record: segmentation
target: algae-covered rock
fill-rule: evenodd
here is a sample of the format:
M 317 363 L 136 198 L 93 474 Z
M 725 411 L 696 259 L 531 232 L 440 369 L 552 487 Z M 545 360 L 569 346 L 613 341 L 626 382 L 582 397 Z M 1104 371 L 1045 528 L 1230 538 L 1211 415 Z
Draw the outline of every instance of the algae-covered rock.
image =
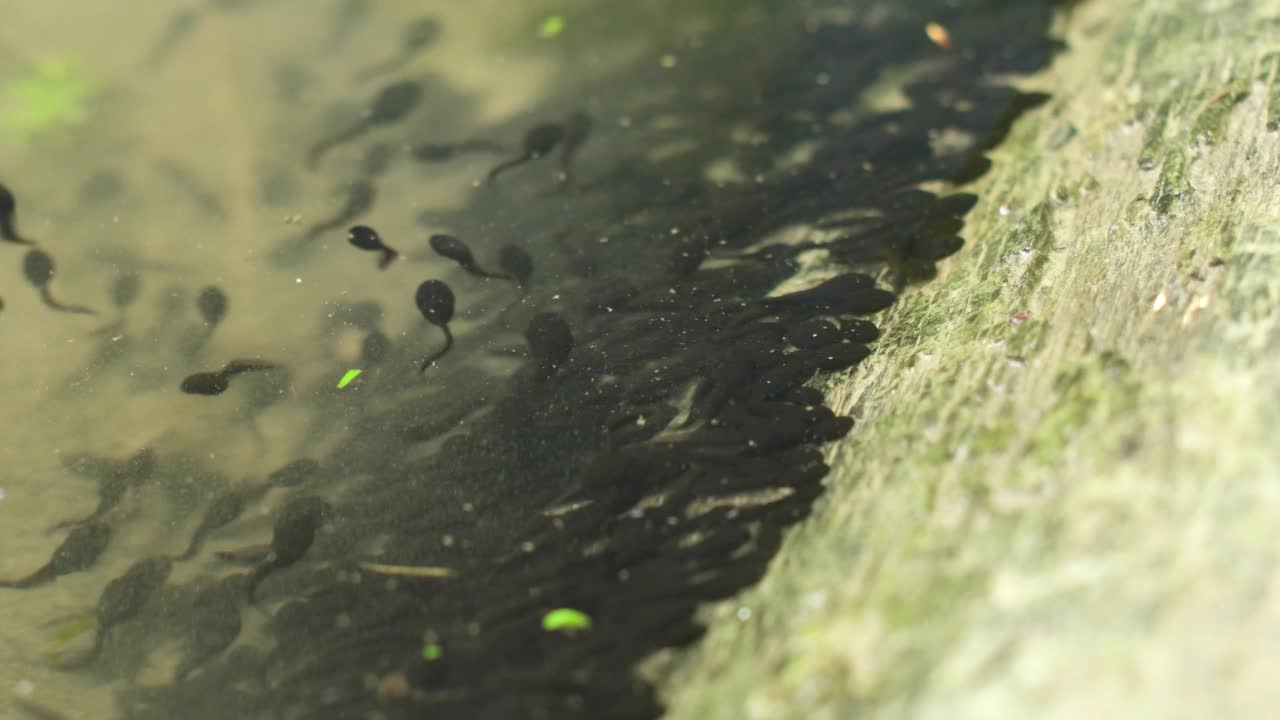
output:
M 695 652 L 650 668 L 665 680 L 671 718 L 919 718 L 1265 717 L 1278 693 L 1268 670 L 1275 665 L 1280 624 L 1274 530 L 1280 523 L 1280 337 L 1275 316 L 1280 299 L 1280 208 L 1275 201 L 1280 152 L 1276 123 L 1280 2 L 1086 2 L 1062 17 L 1059 28 L 1070 49 L 1023 87 L 1053 93 L 1052 101 L 1024 116 L 992 155 L 994 170 L 967 189 L 983 198 L 966 219 L 964 250 L 943 263 L 939 279 L 907 292 L 888 320 L 876 352 L 858 373 L 831 381 L 827 390 L 858 418 L 858 430 L 835 447 L 828 493 L 810 520 L 791 536 L 760 586 L 714 609 L 712 631 Z

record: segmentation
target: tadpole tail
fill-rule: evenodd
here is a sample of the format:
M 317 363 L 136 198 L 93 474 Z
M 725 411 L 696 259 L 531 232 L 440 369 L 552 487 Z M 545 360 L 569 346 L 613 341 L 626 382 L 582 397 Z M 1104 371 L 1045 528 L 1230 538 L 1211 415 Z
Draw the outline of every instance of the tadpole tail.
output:
M 122 334 L 125 326 L 125 319 L 122 317 L 120 318 L 89 332 L 89 337 L 114 337 Z
M 444 347 L 423 361 L 420 369 L 420 373 L 425 373 L 430 366 L 450 351 L 454 341 L 453 336 L 447 325 L 439 326 L 445 335 L 446 342 Z
M 384 270 L 392 264 L 399 256 L 398 251 L 390 248 L 384 248 L 378 260 L 377 266 L 379 270 Z
M 97 519 L 98 512 L 82 518 L 77 518 L 61 521 L 50 527 L 46 532 L 51 533 L 61 530 L 90 522 Z
M 52 295 L 48 286 L 44 286 L 40 290 L 42 300 L 46 306 L 56 311 L 66 313 L 96 315 L 96 311 L 84 306 L 72 305 L 66 305 L 56 300 Z
M 265 577 L 276 570 L 280 566 L 273 560 L 268 560 L 255 568 L 250 575 L 247 581 L 246 588 L 246 593 L 249 604 L 253 605 L 256 604 L 256 592 L 257 588 Z
M 325 154 L 334 147 L 357 137 L 366 129 L 366 122 L 362 121 L 354 124 L 345 130 L 315 144 L 308 153 L 307 160 L 308 169 L 315 170 Z
M 266 361 L 253 359 L 232 359 L 222 371 L 226 377 L 232 377 L 236 375 L 248 372 L 269 370 L 281 368 L 280 365 Z
M 214 555 L 222 561 L 244 564 L 251 564 L 262 563 L 271 553 L 271 544 L 265 544 L 232 550 L 218 551 Z
M 199 535 L 195 535 L 186 550 L 181 554 L 173 558 L 178 561 L 184 561 L 192 559 L 198 552 L 203 543 L 203 538 Z
M 479 152 L 502 153 L 506 152 L 507 148 L 500 143 L 488 140 L 468 140 L 455 145 L 455 149 L 460 152 Z
M 376 79 L 378 76 L 390 73 L 399 69 L 405 65 L 411 58 L 402 55 L 366 68 L 358 73 L 354 79 L 358 83 L 368 82 Z
M 303 246 L 307 245 L 324 233 L 335 230 L 341 227 L 345 224 L 345 220 L 340 217 L 339 218 L 318 223 L 311 226 L 301 235 L 297 243 Z
M 474 262 L 459 265 L 466 272 L 474 276 L 489 279 L 499 279 L 504 280 L 511 279 L 509 275 L 502 273 L 496 273 L 486 270 Z
M 99 626 L 95 635 L 93 647 L 84 655 L 79 658 L 59 664 L 57 669 L 66 670 L 72 670 L 85 667 L 96 661 L 100 654 L 104 644 L 106 629 Z
M 10 581 L 0 581 L 0 588 L 23 589 L 31 589 L 51 582 L 56 576 L 51 562 L 25 577 Z
M 500 174 L 512 168 L 527 162 L 533 158 L 527 153 L 501 163 L 490 170 L 486 177 L 486 184 L 492 184 Z
M 34 242 L 22 236 L 18 231 L 15 222 L 11 216 L 4 221 L 0 223 L 0 239 L 14 244 L 27 245 L 34 245 Z
M 68 716 L 59 711 L 53 709 L 49 707 L 19 697 L 15 697 L 10 701 L 18 708 L 37 720 L 67 720 Z

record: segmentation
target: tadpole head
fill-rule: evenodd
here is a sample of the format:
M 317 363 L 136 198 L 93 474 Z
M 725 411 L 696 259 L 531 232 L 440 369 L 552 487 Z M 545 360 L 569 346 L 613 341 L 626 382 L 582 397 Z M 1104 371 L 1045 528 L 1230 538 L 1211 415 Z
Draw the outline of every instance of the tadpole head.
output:
M 369 122 L 374 125 L 384 125 L 399 122 L 415 109 L 422 96 L 422 90 L 420 85 L 412 81 L 401 81 L 390 85 L 384 88 L 375 99 L 370 111 Z
M 453 317 L 455 305 L 455 298 L 453 292 L 444 282 L 437 280 L 429 280 L 424 282 L 418 287 L 415 298 L 416 305 L 426 320 L 433 325 L 440 326 L 447 325 Z
M 358 225 L 350 228 L 348 232 L 348 240 L 351 245 L 362 250 L 372 251 L 381 250 L 383 245 L 379 235 L 373 228 L 363 225 Z
M 51 281 L 55 271 L 52 258 L 44 251 L 37 249 L 32 249 L 25 254 L 23 264 L 23 272 L 26 280 L 36 288 L 46 287 Z
M 123 309 L 131 305 L 139 296 L 141 289 L 141 276 L 136 272 L 130 271 L 118 276 L 111 288 L 111 297 L 113 305 L 118 309 Z
M 498 259 L 499 268 L 513 279 L 516 283 L 522 287 L 526 286 L 531 277 L 533 270 L 533 262 L 529 254 L 521 248 L 514 246 L 504 246 L 499 250 Z
M 411 152 L 415 159 L 423 163 L 429 163 L 442 162 L 450 159 L 457 154 L 457 149 L 455 146 L 436 143 L 426 143 L 414 147 Z
M 406 50 L 413 51 L 418 51 L 433 45 L 439 37 L 441 30 L 440 22 L 432 18 L 424 17 L 416 20 L 409 24 L 405 29 L 403 37 L 403 45 Z
M 429 244 L 438 255 L 463 265 L 474 265 L 474 256 L 468 246 L 456 236 L 445 234 L 432 234 L 429 239 Z
M 564 128 L 557 124 L 541 124 L 530 130 L 526 135 L 524 143 L 524 149 L 527 154 L 534 157 L 540 157 L 552 151 L 564 137 Z
M 220 323 L 228 313 L 229 300 L 225 293 L 219 288 L 215 286 L 209 286 L 201 290 L 196 300 L 197 308 L 205 323 L 212 327 Z
M 531 356 L 545 366 L 556 367 L 568 360 L 574 345 L 574 340 L 568 324 L 561 316 L 555 313 L 540 313 L 532 318 L 526 329 L 525 336 Z

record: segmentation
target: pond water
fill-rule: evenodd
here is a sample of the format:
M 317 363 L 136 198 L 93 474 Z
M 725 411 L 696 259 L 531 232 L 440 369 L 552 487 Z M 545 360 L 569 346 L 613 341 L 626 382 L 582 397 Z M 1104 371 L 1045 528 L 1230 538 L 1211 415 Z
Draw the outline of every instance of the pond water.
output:
M 1050 2 L 527 1 L 212 0 L 175 9 L 170 2 L 10 4 L 0 34 L 0 182 L 13 198 L 14 231 L 0 246 L 0 398 L 0 581 L 0 649 L 0 718 L 651 718 L 662 712 L 655 692 L 633 670 L 651 652 L 697 640 L 697 605 L 737 592 L 760 577 L 785 533 L 821 494 L 825 444 L 852 431 L 811 388 L 849 375 L 875 344 L 874 316 L 957 251 L 972 196 L 957 188 L 985 171 L 987 150 L 1020 112 L 1043 99 L 1014 92 L 1007 79 L 1048 62 Z M 367 226 L 393 253 L 354 247 L 350 227 Z

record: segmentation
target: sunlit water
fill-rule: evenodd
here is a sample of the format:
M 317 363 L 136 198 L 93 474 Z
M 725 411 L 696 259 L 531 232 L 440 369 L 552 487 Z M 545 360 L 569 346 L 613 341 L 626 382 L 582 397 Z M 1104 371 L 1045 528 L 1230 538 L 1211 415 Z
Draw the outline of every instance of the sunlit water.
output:
M 0 244 L 3 440 L 0 446 L 0 578 L 18 578 L 40 567 L 67 534 L 49 528 L 95 510 L 96 481 L 73 462 L 84 455 L 122 459 L 150 447 L 157 470 L 105 516 L 113 539 L 94 567 L 31 590 L 0 589 L 0 692 L 77 717 L 167 717 L 179 706 L 191 717 L 515 717 L 649 717 L 657 706 L 628 668 L 654 648 L 693 639 L 692 607 L 751 583 L 774 551 L 780 529 L 802 517 L 820 489 L 815 436 L 774 459 L 728 441 L 653 435 L 674 416 L 706 367 L 646 395 L 644 378 L 713 353 L 733 354 L 740 339 L 702 346 L 734 322 L 705 317 L 763 296 L 797 272 L 792 259 L 742 261 L 743 250 L 780 240 L 821 242 L 852 235 L 835 257 L 897 289 L 926 278 L 942 251 L 918 252 L 858 221 L 823 235 L 812 224 L 847 211 L 952 233 L 969 202 L 935 203 L 949 177 L 970 171 L 1011 102 L 1008 88 L 975 84 L 983 73 L 1032 70 L 1047 57 L 1047 45 L 1031 35 L 1006 48 L 988 38 L 1044 18 L 1042 11 L 981 2 L 935 15 L 968 30 L 969 51 L 940 49 L 922 30 L 931 13 L 866 3 L 640 3 L 212 2 L 179 12 L 163 1 L 116 5 L 63 1 L 8 6 L 0 33 L 0 82 L 63 99 L 43 130 L 22 114 L 31 94 L 1 96 L 0 179 L 17 197 L 19 229 L 57 262 L 50 293 L 61 302 L 94 307 L 96 316 L 53 313 L 23 276 L 24 246 Z M 212 553 L 270 541 L 273 519 L 290 496 L 323 495 L 338 515 L 302 564 L 264 582 L 234 647 L 175 690 L 172 682 L 193 600 L 216 579 L 242 569 Z M 103 587 L 141 557 L 182 552 L 210 499 L 229 488 L 246 488 L 297 457 L 317 458 L 325 469 L 301 487 L 269 491 L 190 562 L 179 562 L 142 617 L 115 628 L 97 662 L 74 672 L 57 666 L 89 648 L 92 631 L 69 638 L 60 629 L 93 611 Z M 590 115 L 593 129 L 563 184 L 557 155 L 512 170 L 489 187 L 480 181 L 537 123 L 560 122 L 576 111 Z M 458 233 L 490 267 L 501 245 L 518 244 L 535 260 L 530 292 L 467 275 L 426 246 L 431 232 Z M 312 171 L 304 160 L 315 142 L 355 122 L 383 86 L 408 77 L 424 92 L 408 118 L 329 151 Z M 542 379 L 524 354 L 526 324 L 538 311 L 564 314 L 575 334 L 574 364 Z M 457 294 L 456 349 L 422 375 L 416 364 L 443 342 L 412 302 L 416 286 L 428 277 L 446 280 Z M 237 377 L 219 397 L 179 393 L 181 379 L 243 357 L 267 360 L 286 369 Z M 353 181 L 376 187 L 374 206 L 281 261 L 276 252 L 340 209 Z M 405 27 L 424 15 L 439 21 L 440 37 L 397 69 L 368 81 L 361 73 L 396 56 Z M 536 618 L 558 605 L 581 605 L 595 616 L 594 641 L 543 633 Z M 476 139 L 498 141 L 510 150 L 428 165 L 413 161 L 413 146 Z M 394 581 L 360 572 L 357 561 L 453 567 L 461 579 Z M 371 224 L 402 257 L 385 270 L 346 242 L 347 224 Z M 196 293 L 212 284 L 229 296 L 228 316 L 209 332 L 196 310 Z M 393 341 L 388 358 L 365 368 L 360 345 L 374 326 Z M 141 278 L 140 297 L 121 312 L 111 306 L 111 287 L 130 272 Z M 672 448 L 697 448 L 704 465 L 644 465 Z M 594 503 L 560 521 L 543 512 L 570 499 Z M 369 172 L 367 154 L 379 143 L 390 153 L 386 171 Z M 402 675 L 414 691 L 403 698 L 376 683 Z M 322 641 L 304 648 L 280 641 L 301 628 Z M 423 659 L 421 646 L 440 638 L 445 661 Z M 622 285 L 634 285 L 639 310 L 623 312 Z M 262 688 L 234 674 L 261 664 Z M 700 271 L 678 259 L 711 249 Z M 350 368 L 366 370 L 350 387 L 334 387 Z M 279 609 L 302 597 L 301 623 Z M 893 87 L 898 78 L 921 82 L 914 95 Z M 361 633 L 385 639 L 386 648 L 360 645 Z M 639 594 L 625 584 L 632 575 L 649 579 Z M 0 718 L 27 716 L 0 704 Z

